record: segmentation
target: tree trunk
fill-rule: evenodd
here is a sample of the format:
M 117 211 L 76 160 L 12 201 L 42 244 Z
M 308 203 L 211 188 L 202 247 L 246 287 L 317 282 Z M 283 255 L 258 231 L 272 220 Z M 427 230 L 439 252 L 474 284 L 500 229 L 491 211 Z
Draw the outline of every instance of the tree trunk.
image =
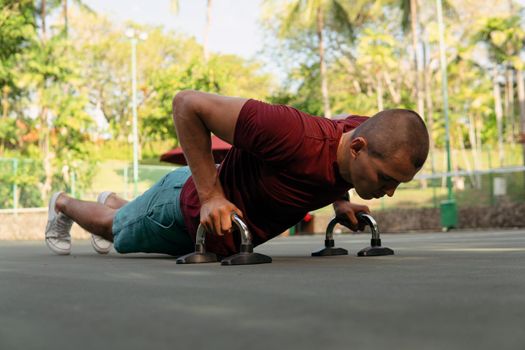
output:
M 7 84 L 3 86 L 2 93 L 2 115 L 3 119 L 6 119 L 8 117 L 9 103 L 8 96 L 9 98 L 9 88 Z
M 424 102 L 421 89 L 421 80 L 420 67 L 418 59 L 418 34 L 417 29 L 418 19 L 417 4 L 417 0 L 410 0 L 411 23 L 412 37 L 412 43 L 413 53 L 415 72 L 415 83 L 417 106 L 417 111 L 420 116 L 425 120 L 424 109 Z
M 476 114 L 475 119 L 476 127 L 475 132 L 476 130 L 476 135 L 477 144 L 479 148 L 480 158 L 480 165 L 481 166 L 480 170 L 483 166 L 483 146 L 482 141 L 481 132 L 484 126 L 482 116 L 481 118 L 479 114 Z
M 497 71 L 495 68 L 493 79 L 493 90 L 495 106 L 495 110 L 497 126 L 498 136 L 498 154 L 499 164 L 502 168 L 504 161 L 503 136 L 503 124 L 502 126 L 503 119 L 503 115 L 500 86 L 498 80 L 498 76 Z
M 67 39 L 68 33 L 68 0 L 62 0 L 62 6 L 64 25 L 64 32 Z
M 383 100 L 383 89 L 382 80 L 380 74 L 377 74 L 376 77 L 376 85 L 377 103 L 378 111 L 382 111 L 384 109 Z
M 508 138 L 505 131 L 506 131 L 510 128 L 509 121 L 509 96 L 508 92 L 509 92 L 508 86 L 507 75 L 507 68 L 504 68 L 504 72 L 503 77 L 504 77 L 503 90 L 502 95 L 503 93 L 503 101 L 502 99 L 503 107 L 503 134 L 504 140 L 508 140 Z
M 427 60 L 427 43 L 423 43 L 423 66 L 424 88 L 425 98 L 426 102 L 427 114 L 427 126 L 429 134 L 429 144 L 430 148 L 431 168 L 433 173 L 435 169 L 435 161 L 434 157 L 435 153 L 435 145 L 433 137 L 433 104 L 431 92 L 431 84 L 430 80 L 431 74 L 431 66 L 426 64 Z
M 41 7 L 41 23 L 42 29 L 41 27 L 42 33 L 42 41 L 45 42 L 47 38 L 46 37 L 46 0 L 42 0 Z
M 325 58 L 323 36 L 324 26 L 324 22 L 323 13 L 320 5 L 317 9 L 317 33 L 319 45 L 319 56 L 320 68 L 321 88 L 323 103 L 324 116 L 327 118 L 331 118 L 332 116 L 330 108 L 330 104 L 328 92 L 327 71 L 325 64 Z
M 478 160 L 477 156 L 478 150 L 478 148 L 476 136 L 476 127 L 474 118 L 471 112 L 467 113 L 469 121 L 468 126 L 468 133 L 469 141 L 471 148 L 473 156 L 474 162 L 474 169 L 480 169 Z
M 390 74 L 385 70 L 384 72 L 383 70 L 383 76 L 385 80 L 388 90 L 392 98 L 392 100 L 395 104 L 399 104 L 401 100 L 401 95 L 399 91 L 397 91 L 392 81 Z
M 475 180 L 472 173 L 472 166 L 467 154 L 463 138 L 463 133 L 460 129 L 459 131 L 458 138 L 460 146 L 461 155 L 463 159 L 465 165 L 469 180 L 470 180 L 471 184 L 475 185 Z
M 51 160 L 52 160 L 52 156 L 50 146 L 50 134 L 48 117 L 49 119 L 49 112 L 41 92 L 39 100 L 41 105 L 41 129 L 39 142 L 43 157 L 43 165 L 45 178 L 41 188 L 41 197 L 44 202 L 46 202 L 52 189 L 52 178 L 53 172 Z M 46 0 L 42 0 L 41 14 L 42 32 L 42 42 L 44 45 L 47 39 L 46 22 Z M 44 81 L 42 88 L 43 90 L 47 83 Z
M 209 59 L 209 50 L 208 46 L 209 34 L 211 26 L 211 22 L 212 4 L 213 0 L 207 0 L 207 8 L 206 23 L 204 35 L 203 49 L 204 51 L 204 61 L 207 63 Z
M 516 73 L 517 82 L 518 98 L 520 115 L 521 127 L 521 139 L 523 150 L 523 161 L 525 166 L 525 86 L 523 72 L 521 69 L 518 69 Z
M 40 122 L 41 124 L 40 141 L 39 139 L 40 146 L 43 156 L 42 164 L 44 169 L 44 181 L 41 186 L 41 198 L 45 203 L 49 197 L 52 188 L 52 184 L 53 170 L 51 160 L 52 162 L 52 155 L 50 147 L 50 133 L 48 121 L 49 113 L 48 108 L 44 106 L 41 111 L 41 118 Z
M 477 142 L 476 133 L 476 128 L 475 117 L 470 113 L 468 113 L 469 121 L 469 140 L 473 157 L 474 163 L 474 170 L 481 170 L 481 162 L 479 150 L 479 146 Z M 476 188 L 481 188 L 481 179 L 479 175 L 474 178 L 476 179 L 475 184 Z
M 506 72 L 506 76 L 508 92 L 508 111 L 507 118 L 508 142 L 512 144 L 514 143 L 516 133 L 515 122 L 515 112 L 514 89 L 514 76 L 512 68 L 508 68 Z
M 355 89 L 356 89 L 356 93 L 358 94 L 362 93 L 362 90 L 360 85 L 358 81 L 359 80 L 353 80 L 352 83 Z

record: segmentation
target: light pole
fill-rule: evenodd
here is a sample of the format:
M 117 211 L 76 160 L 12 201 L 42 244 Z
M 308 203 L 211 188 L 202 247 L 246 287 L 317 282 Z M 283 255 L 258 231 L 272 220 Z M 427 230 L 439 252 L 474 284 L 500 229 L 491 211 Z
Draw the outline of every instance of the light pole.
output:
M 133 29 L 128 29 L 125 33 L 131 42 L 131 66 L 132 88 L 132 116 L 133 114 L 132 123 L 133 161 L 133 170 L 134 192 L 134 197 L 138 196 L 138 180 L 139 176 L 138 171 L 138 127 L 136 85 L 136 49 L 138 40 L 147 40 L 147 33 L 140 32 L 140 33 Z
M 448 91 L 447 64 L 445 50 L 444 29 L 442 4 L 442 0 L 436 0 L 439 36 L 440 58 L 440 62 L 442 77 L 443 109 L 444 113 L 446 133 L 445 134 L 445 142 L 447 157 L 447 184 L 448 200 L 441 202 L 441 223 L 444 231 L 457 226 L 457 209 L 452 190 L 451 167 L 450 140 L 450 132 L 448 110 Z

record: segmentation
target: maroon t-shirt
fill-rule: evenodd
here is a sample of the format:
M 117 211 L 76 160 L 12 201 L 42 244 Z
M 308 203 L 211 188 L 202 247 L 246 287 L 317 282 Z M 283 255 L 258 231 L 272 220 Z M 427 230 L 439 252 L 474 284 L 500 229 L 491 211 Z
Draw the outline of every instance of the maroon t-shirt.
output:
M 243 212 L 245 221 L 252 235 L 254 245 L 260 244 L 278 235 L 301 220 L 310 211 L 329 205 L 339 198 L 353 186 L 341 178 L 337 162 L 337 148 L 342 134 L 355 128 L 367 119 L 367 117 L 351 116 L 342 120 L 331 120 L 310 115 L 288 106 L 267 104 L 256 100 L 248 100 L 241 109 L 234 133 L 234 143 L 218 170 L 221 183 L 227 199 L 233 203 Z M 200 203 L 194 182 L 190 176 L 181 193 L 181 208 L 189 234 L 195 239 L 200 213 Z M 210 234 L 206 235 L 206 249 L 226 257 L 239 251 L 240 237 L 238 233 L 220 237 Z

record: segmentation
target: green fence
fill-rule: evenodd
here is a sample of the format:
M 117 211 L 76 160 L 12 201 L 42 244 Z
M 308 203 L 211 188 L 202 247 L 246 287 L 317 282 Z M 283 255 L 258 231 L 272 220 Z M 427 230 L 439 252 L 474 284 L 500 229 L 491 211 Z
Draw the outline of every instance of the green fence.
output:
M 419 174 L 411 183 L 401 184 L 393 197 L 369 201 L 363 201 L 354 195 L 352 201 L 357 202 L 362 202 L 374 209 L 439 207 L 441 201 L 447 199 L 446 177 L 451 175 L 454 188 L 454 194 L 458 207 L 476 207 L 496 205 L 503 202 L 525 202 L 525 167 L 509 167 L 505 168 L 470 172 L 461 171 L 450 174 L 443 173 L 437 174 Z M 42 200 L 40 192 L 44 176 L 42 163 L 30 160 L 10 159 L 2 158 L 0 162 L 0 209 L 11 209 L 41 207 L 47 205 Z M 68 181 L 64 181 L 65 185 L 63 190 L 78 198 L 93 200 L 101 191 L 110 190 L 115 192 L 124 198 L 129 199 L 134 198 L 133 169 L 131 163 L 112 161 L 98 164 L 92 183 L 81 190 L 76 183 L 77 174 L 70 172 Z M 144 192 L 163 176 L 174 169 L 174 166 L 159 166 L 139 165 L 139 173 L 138 194 Z
M 0 158 L 0 209 L 12 209 L 45 207 L 46 203 L 42 199 L 41 190 L 45 177 L 42 162 L 26 159 L 20 159 Z M 124 198 L 131 200 L 134 196 L 133 169 L 131 163 L 121 162 L 106 162 L 97 166 L 94 178 L 90 186 L 79 186 L 78 178 L 82 175 L 70 170 L 62 171 L 54 176 L 62 177 L 67 176 L 67 181 L 61 179 L 64 184 L 61 189 L 77 198 L 92 200 L 103 190 L 112 190 Z M 163 176 L 174 169 L 174 166 L 161 166 L 139 165 L 139 171 L 138 194 L 146 190 Z
M 414 180 L 400 185 L 393 196 L 370 201 L 363 201 L 354 194 L 352 201 L 363 203 L 376 210 L 396 208 L 423 208 L 428 207 L 439 208 L 441 201 L 448 199 L 446 183 L 447 175 L 452 177 L 454 197 L 458 207 L 486 207 L 505 202 L 525 202 L 525 167 L 509 167 L 505 168 L 469 172 L 464 171 L 436 174 L 418 174 Z
M 0 161 L 0 209 L 7 208 L 34 207 L 41 206 L 40 191 L 39 185 L 42 181 L 43 171 L 41 164 L 31 160 L 1 158 Z

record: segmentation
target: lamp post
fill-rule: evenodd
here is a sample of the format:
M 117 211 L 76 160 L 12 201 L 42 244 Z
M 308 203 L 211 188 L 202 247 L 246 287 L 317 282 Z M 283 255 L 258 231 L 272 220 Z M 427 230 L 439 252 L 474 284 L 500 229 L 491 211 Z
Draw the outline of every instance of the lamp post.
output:
M 133 153 L 133 170 L 134 192 L 134 198 L 138 195 L 138 127 L 137 106 L 136 85 L 136 49 L 138 40 L 147 40 L 147 33 L 139 32 L 133 29 L 127 29 L 125 35 L 131 40 L 131 67 L 132 89 L 132 131 Z
M 457 209 L 453 194 L 452 187 L 451 171 L 452 171 L 451 163 L 450 142 L 450 132 L 448 110 L 448 91 L 447 68 L 447 64 L 445 50 L 444 29 L 442 4 L 442 0 L 436 0 L 439 36 L 440 58 L 440 62 L 442 77 L 443 109 L 444 113 L 446 133 L 445 134 L 445 143 L 447 155 L 447 195 L 448 200 L 441 202 L 441 223 L 444 230 L 449 230 L 449 229 L 457 226 Z

